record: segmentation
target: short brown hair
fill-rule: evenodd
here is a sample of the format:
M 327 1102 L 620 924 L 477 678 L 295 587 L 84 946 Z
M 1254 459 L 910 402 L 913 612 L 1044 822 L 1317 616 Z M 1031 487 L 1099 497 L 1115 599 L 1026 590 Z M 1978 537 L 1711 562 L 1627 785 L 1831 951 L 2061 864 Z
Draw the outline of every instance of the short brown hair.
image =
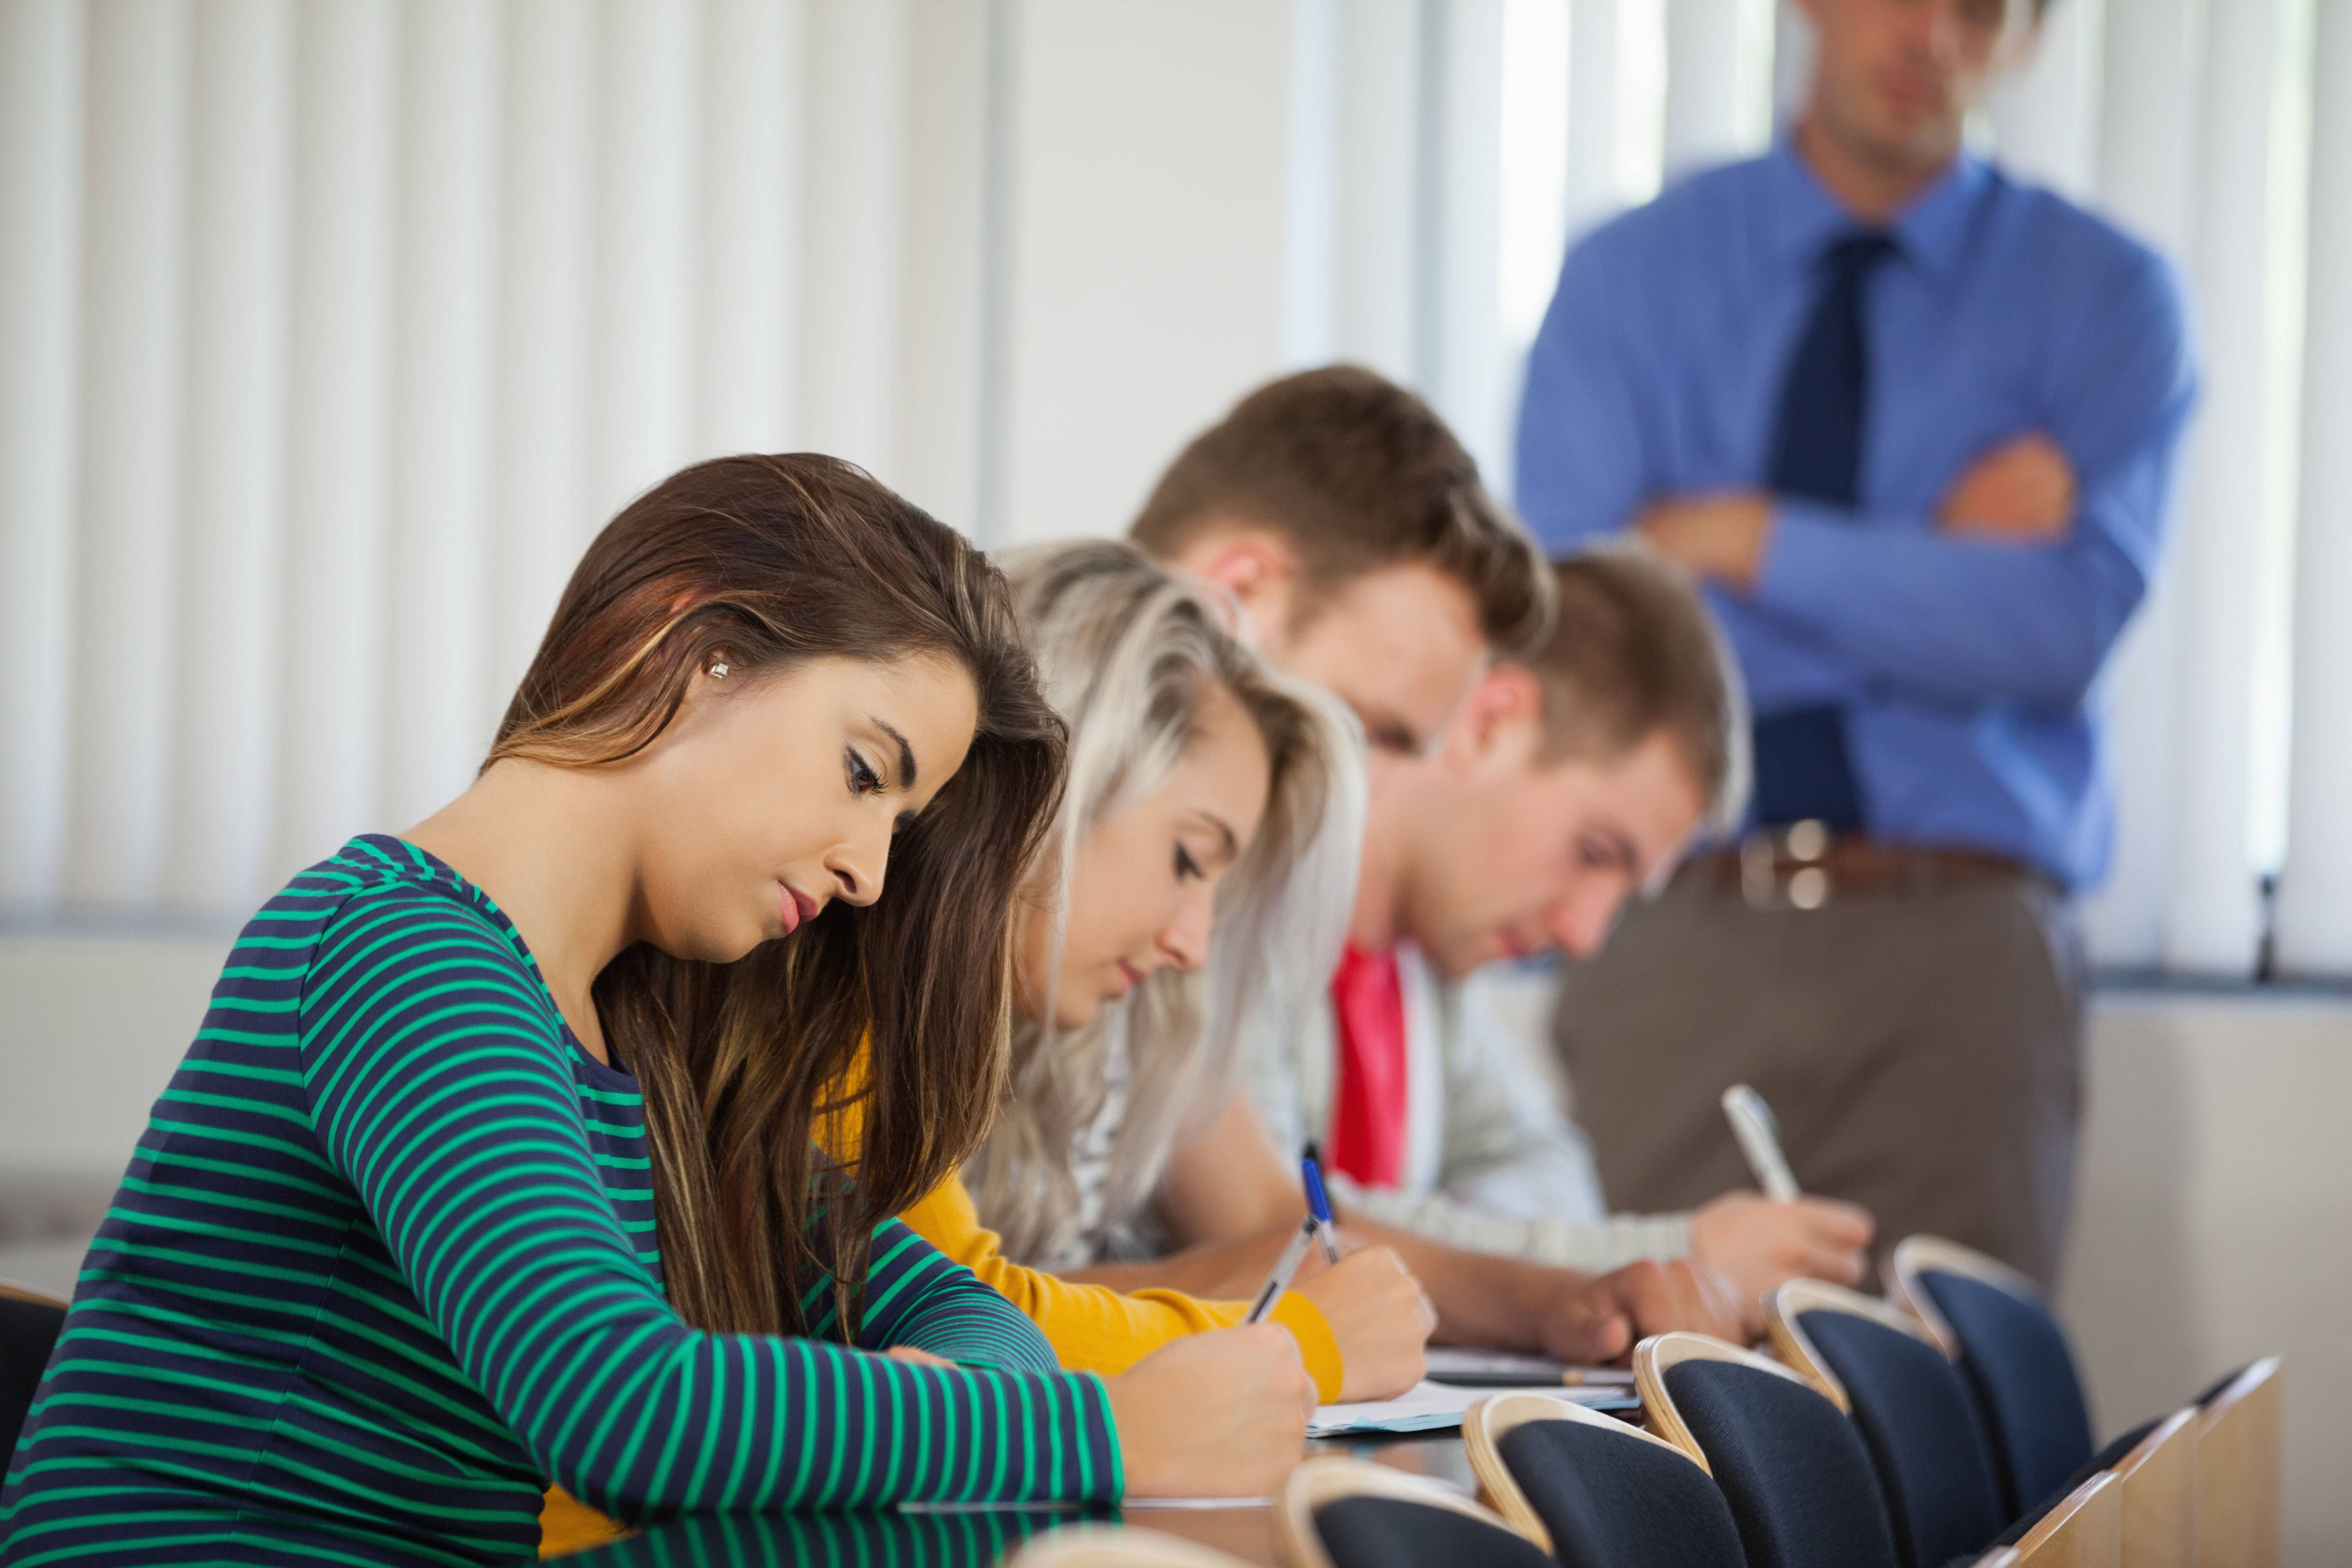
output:
M 1663 729 L 1670 735 L 1710 805 L 1709 822 L 1719 829 L 1731 826 L 1744 809 L 1748 772 L 1745 698 L 1736 667 L 1710 615 L 1685 573 L 1639 544 L 1613 543 L 1594 547 L 1552 564 L 1559 612 L 1548 639 L 1523 660 L 1541 686 L 1546 762 L 1570 757 L 1605 761 L 1621 756 Z
M 1276 531 L 1296 550 L 1307 590 L 1298 605 L 1305 616 L 1334 588 L 1364 574 L 1393 565 L 1423 563 L 1461 583 L 1472 596 L 1483 637 L 1499 654 L 1516 655 L 1536 645 L 1550 624 L 1553 597 L 1540 551 L 1522 525 L 1485 489 L 1474 458 L 1423 399 L 1366 368 L 1341 364 L 1286 376 L 1255 390 L 1185 448 L 1164 473 L 1130 531 L 1134 541 L 1161 559 L 1175 557 L 1218 524 L 1236 521 Z

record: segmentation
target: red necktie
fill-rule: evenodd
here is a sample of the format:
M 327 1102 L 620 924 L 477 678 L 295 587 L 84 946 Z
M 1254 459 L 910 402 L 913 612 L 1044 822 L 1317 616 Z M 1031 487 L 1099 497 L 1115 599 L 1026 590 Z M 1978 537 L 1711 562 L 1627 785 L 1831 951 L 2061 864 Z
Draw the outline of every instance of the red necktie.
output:
M 1330 1165 L 1368 1188 L 1393 1188 L 1401 1179 L 1405 1142 L 1408 1076 L 1401 977 L 1393 947 L 1368 954 L 1350 945 L 1344 953 L 1332 981 L 1331 993 L 1338 1026 L 1338 1097 L 1328 1153 Z

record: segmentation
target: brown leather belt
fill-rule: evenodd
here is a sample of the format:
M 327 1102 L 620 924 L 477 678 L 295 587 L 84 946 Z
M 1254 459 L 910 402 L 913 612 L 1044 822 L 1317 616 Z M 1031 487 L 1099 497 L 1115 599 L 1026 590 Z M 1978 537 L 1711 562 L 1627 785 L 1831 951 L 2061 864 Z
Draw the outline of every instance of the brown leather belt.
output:
M 1705 886 L 1739 894 L 1755 909 L 1816 909 L 1840 896 L 1920 894 L 2046 879 L 2033 868 L 2010 858 L 1975 850 L 1884 844 L 1862 837 L 1831 836 L 1817 824 L 1801 823 L 1790 827 L 1752 832 L 1737 846 L 1701 853 L 1685 865 L 1675 879 L 1702 879 Z

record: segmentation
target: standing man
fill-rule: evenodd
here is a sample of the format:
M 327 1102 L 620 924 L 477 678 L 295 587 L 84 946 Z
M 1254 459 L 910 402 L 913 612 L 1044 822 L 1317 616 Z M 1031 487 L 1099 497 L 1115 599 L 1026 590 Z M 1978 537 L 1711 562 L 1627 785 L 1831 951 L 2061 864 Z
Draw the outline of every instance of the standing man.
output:
M 1533 353 L 1518 440 L 1520 508 L 1549 549 L 1629 528 L 1699 574 L 1741 660 L 1754 709 L 1754 830 L 1737 848 L 1699 856 L 1565 985 L 1559 1041 L 1612 1205 L 1647 1211 L 1686 1207 L 1740 1180 L 1744 1169 L 1717 1104 L 1726 1084 L 1752 1082 L 1775 1107 L 1800 1182 L 1873 1210 L 1881 1248 L 1915 1231 L 1949 1235 L 2050 1281 L 2065 1236 L 2079 1113 L 2083 958 L 2070 895 L 2105 869 L 2112 817 L 2090 698 L 2100 668 L 2154 570 L 2192 376 L 2174 279 L 2152 252 L 2052 194 L 2019 184 L 1962 150 L 1964 116 L 2032 34 L 1997 0 L 1803 0 L 1821 46 L 1802 118 L 1766 156 L 1692 177 L 1574 247 Z

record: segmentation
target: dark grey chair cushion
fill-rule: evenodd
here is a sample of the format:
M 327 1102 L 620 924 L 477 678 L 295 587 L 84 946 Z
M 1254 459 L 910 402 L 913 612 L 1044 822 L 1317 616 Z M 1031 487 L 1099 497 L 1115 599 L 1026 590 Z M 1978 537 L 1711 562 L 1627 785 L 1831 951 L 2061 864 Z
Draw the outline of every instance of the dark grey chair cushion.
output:
M 1496 1568 L 1551 1568 L 1552 1561 L 1540 1548 L 1517 1533 L 1451 1510 L 1402 1499 L 1365 1496 L 1338 1500 L 1314 1510 L 1317 1531 L 1336 1568 L 1420 1568 L 1426 1564 L 1489 1564 Z
M 65 1310 L 46 1303 L 26 1301 L 14 1297 L 0 1297 L 0 1479 L 5 1477 L 13 1449 L 29 1413 L 35 1393 L 61 1330 Z
M 1897 1559 L 1890 1522 L 1867 1455 L 1855 1426 L 1831 1402 L 1809 1387 L 1767 1371 L 1727 1362 L 1690 1361 L 1671 1367 L 1664 1374 L 1667 1392 L 1707 1459 L 1737 1524 L 1748 1568 L 1896 1568 Z
M 1971 1400 L 1958 1373 L 1939 1351 L 1914 1335 L 1852 1313 L 1816 1310 L 1800 1314 L 1799 1324 L 1845 1389 L 1888 1510 L 1900 1562 L 1907 1568 L 1933 1568 L 1964 1553 L 1981 1552 L 1999 1531 L 2005 1518 L 1990 1459 Z
M 1926 1270 L 1920 1282 L 1959 1341 L 1961 1371 L 1982 1416 L 2006 1514 L 2013 1518 L 2053 1492 L 2092 1457 L 2095 1444 L 2078 1373 L 2062 1326 L 2044 1306 L 1975 1279 L 1939 1270 Z
M 1570 1421 L 1547 1420 L 1525 1424 L 1507 1433 L 1497 1446 L 1502 1458 L 1551 1536 L 1555 1556 L 1567 1568 L 1744 1568 L 1740 1538 L 1725 1497 L 1701 1468 L 1638 1436 Z

